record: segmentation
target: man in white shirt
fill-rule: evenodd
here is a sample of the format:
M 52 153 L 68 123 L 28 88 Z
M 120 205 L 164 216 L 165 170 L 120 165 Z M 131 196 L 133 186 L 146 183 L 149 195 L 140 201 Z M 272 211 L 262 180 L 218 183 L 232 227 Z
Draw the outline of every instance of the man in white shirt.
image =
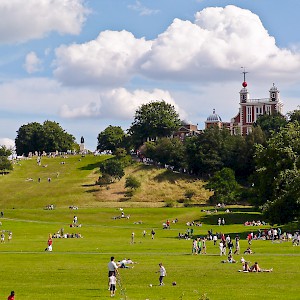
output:
M 112 255 L 111 260 L 108 264 L 108 277 L 111 277 L 113 274 L 115 277 L 118 272 L 118 267 L 115 261 L 114 262 L 114 258 Z M 110 283 L 108 283 L 109 285 L 110 288 Z
M 159 282 L 160 282 L 160 286 L 164 285 L 163 280 L 166 275 L 166 270 L 162 264 L 163 263 L 159 263 L 159 266 L 160 268 L 158 272 L 160 273 Z

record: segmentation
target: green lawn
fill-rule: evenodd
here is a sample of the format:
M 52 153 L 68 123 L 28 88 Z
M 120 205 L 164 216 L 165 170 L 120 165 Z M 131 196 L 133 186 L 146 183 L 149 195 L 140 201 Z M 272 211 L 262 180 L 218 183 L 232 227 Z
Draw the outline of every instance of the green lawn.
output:
M 179 299 L 194 300 L 205 299 L 204 294 L 209 299 L 294 299 L 300 299 L 300 247 L 293 247 L 291 242 L 275 243 L 268 241 L 254 241 L 252 247 L 256 254 L 247 257 L 253 264 L 256 260 L 264 268 L 274 268 L 273 273 L 239 273 L 242 264 L 222 264 L 218 246 L 214 246 L 211 241 L 207 242 L 207 255 L 191 256 L 192 241 L 177 238 L 179 232 L 184 233 L 188 229 L 186 222 L 196 220 L 203 223 L 203 227 L 194 227 L 194 236 L 205 236 L 208 230 L 230 234 L 232 239 L 238 232 L 242 238 L 241 249 L 245 250 L 247 246 L 245 238 L 250 229 L 257 230 L 257 227 L 244 227 L 244 221 L 258 220 L 262 217 L 250 207 L 231 207 L 232 213 L 227 215 L 224 211 L 208 214 L 202 211 L 206 207 L 157 207 L 148 199 L 119 202 L 117 197 L 106 202 L 99 188 L 93 184 L 98 176 L 98 164 L 107 157 L 81 156 L 71 156 L 63 158 L 42 158 L 42 165 L 38 166 L 35 159 L 21 161 L 14 165 L 14 170 L 11 174 L 0 177 L 0 211 L 4 211 L 4 218 L 0 218 L 2 224 L 0 228 L 6 235 L 5 243 L 0 243 L 0 298 L 6 299 L 11 290 L 15 290 L 17 300 L 37 299 L 41 300 L 58 299 L 110 299 L 107 287 L 107 264 L 113 254 L 117 260 L 128 258 L 138 262 L 133 269 L 121 269 L 120 274 L 122 286 L 118 286 L 115 299 L 140 300 L 175 300 Z M 149 180 L 148 190 L 144 181 L 140 194 L 147 190 L 147 194 L 157 195 L 159 191 L 172 190 L 172 185 L 180 190 L 190 185 L 203 184 L 191 182 L 185 183 L 176 178 L 171 180 L 167 177 L 156 181 L 150 181 L 145 169 L 139 176 Z M 81 232 L 83 239 L 54 239 L 52 253 L 45 252 L 48 235 L 56 232 L 62 228 L 69 233 Z M 158 262 L 163 262 L 168 274 L 163 287 L 158 286 Z M 171 230 L 162 230 L 162 223 L 177 218 L 178 224 L 171 224 Z M 131 215 L 129 219 L 112 219 L 121 213 L 116 207 L 124 207 L 125 215 Z M 70 228 L 74 215 L 78 215 L 78 222 L 83 226 L 79 228 Z M 216 226 L 218 217 L 225 217 L 226 226 Z M 118 188 L 110 189 L 115 196 L 120 193 L 122 182 Z M 47 204 L 55 204 L 55 210 L 44 210 Z M 8 230 L 13 232 L 12 241 L 7 242 Z M 155 239 L 151 239 L 150 232 L 152 228 L 156 231 Z M 134 207 L 149 202 L 153 207 Z M 69 210 L 70 205 L 78 205 L 80 210 Z M 135 243 L 131 244 L 131 232 L 135 232 Z M 169 199 L 181 199 L 178 195 L 174 192 Z M 146 238 L 142 237 L 142 230 L 147 230 Z M 158 176 L 152 167 L 153 177 Z M 240 260 L 241 254 L 234 259 Z M 104 195 L 110 195 L 106 189 Z M 163 203 L 160 197 L 158 205 Z M 171 286 L 175 280 L 177 285 Z M 51 182 L 46 181 L 50 176 Z
M 130 219 L 111 219 L 121 213 L 117 209 L 100 209 L 92 208 L 75 211 L 64 208 L 51 211 L 40 209 L 16 209 L 6 210 L 0 229 L 13 231 L 13 241 L 0 244 L 1 278 L 0 295 L 3 299 L 13 288 L 16 292 L 16 299 L 87 299 L 91 298 L 106 299 L 110 298 L 107 288 L 107 264 L 112 254 L 118 259 L 130 258 L 138 262 L 133 269 L 120 269 L 122 287 L 117 287 L 116 299 L 192 299 L 200 299 L 204 293 L 210 299 L 241 299 L 246 295 L 248 299 L 299 299 L 300 261 L 300 247 L 293 247 L 291 242 L 275 243 L 268 241 L 254 241 L 252 247 L 256 254 L 247 257 L 251 262 L 258 261 L 263 268 L 274 268 L 273 273 L 239 273 L 242 264 L 222 264 L 218 247 L 208 242 L 207 255 L 191 256 L 191 240 L 179 240 L 177 236 L 179 232 L 186 232 L 186 222 L 194 220 L 207 220 L 207 216 L 198 208 L 131 208 L 125 209 L 125 215 L 130 214 Z M 209 216 L 211 221 L 221 216 L 232 220 L 232 224 L 219 227 L 214 224 L 205 224 L 201 227 L 194 227 L 194 235 L 205 235 L 210 228 L 215 232 L 233 233 L 239 233 L 244 237 L 250 228 L 234 222 L 234 214 L 240 221 L 242 209 L 231 215 L 222 213 Z M 44 251 L 48 234 L 56 232 L 63 227 L 65 232 L 81 232 L 83 239 L 54 239 L 52 254 Z M 158 286 L 158 262 L 164 262 L 168 275 L 165 279 L 165 287 Z M 172 219 L 178 218 L 179 222 L 172 225 L 170 230 L 162 230 L 162 224 L 167 218 Z M 83 227 L 75 229 L 69 227 L 75 213 Z M 243 215 L 245 220 L 254 215 L 246 209 Z M 130 244 L 131 232 L 135 232 L 135 244 Z M 157 232 L 153 241 L 149 234 L 152 228 Z M 242 250 L 248 246 L 244 238 L 241 243 Z M 148 233 L 144 239 L 141 232 L 145 229 Z M 172 287 L 172 281 L 176 281 L 177 285 Z M 133 224 L 141 220 L 143 224 Z M 241 255 L 234 258 L 240 259 Z

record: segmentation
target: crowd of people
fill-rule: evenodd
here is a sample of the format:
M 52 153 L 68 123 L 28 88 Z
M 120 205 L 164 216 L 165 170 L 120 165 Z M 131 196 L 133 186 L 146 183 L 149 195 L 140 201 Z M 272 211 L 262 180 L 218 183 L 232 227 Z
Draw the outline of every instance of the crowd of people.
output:
M 232 240 L 230 234 L 225 234 L 220 232 L 213 233 L 212 229 L 208 230 L 207 235 L 203 236 L 194 235 L 194 226 L 202 226 L 201 222 L 192 221 L 185 224 L 188 226 L 185 233 L 179 233 L 178 238 L 192 239 L 192 255 L 203 255 L 207 254 L 207 247 L 208 241 L 214 242 L 208 245 L 212 245 L 219 248 L 220 252 L 219 253 L 223 260 L 220 261 L 223 263 L 238 263 L 240 260 L 234 258 L 234 255 L 240 255 L 241 251 L 240 244 L 240 237 L 237 233 Z M 282 240 L 293 241 L 293 244 L 298 245 L 300 244 L 300 236 L 299 232 L 292 233 L 284 232 L 279 228 L 259 229 L 256 234 L 252 231 L 247 234 L 246 238 L 249 246 L 241 252 L 246 255 L 254 253 L 250 246 L 253 240 L 257 239 L 274 240 Z M 116 262 L 113 256 L 111 260 L 108 265 L 109 272 L 108 275 L 108 280 L 110 295 L 114 298 L 116 291 L 116 285 L 118 281 L 118 269 L 126 269 L 133 268 L 133 266 L 136 262 L 125 258 Z M 53 234 L 49 234 L 45 251 L 52 252 L 53 239 L 58 238 L 82 238 L 81 233 L 64 233 L 64 229 L 62 228 Z M 251 263 L 242 257 L 239 263 L 242 263 L 242 268 L 239 272 L 272 272 L 273 268 L 267 269 L 261 268 L 257 262 L 251 265 Z M 162 263 L 159 263 L 159 285 L 164 285 L 164 278 L 167 273 L 165 268 Z M 168 218 L 164 224 L 163 222 L 163 228 L 170 229 L 172 223 L 177 224 L 178 218 L 171 222 Z M 226 226 L 225 218 L 217 218 L 217 225 L 225 227 L 220 227 L 223 231 Z M 245 222 L 244 226 L 260 226 L 261 222 L 259 221 Z M 72 227 L 79 227 L 78 218 L 75 214 L 72 221 Z M 135 233 L 132 231 L 131 238 L 131 243 L 135 244 Z M 150 233 L 152 239 L 154 239 L 155 233 L 153 228 Z M 126 218 L 123 210 L 121 210 L 120 218 Z M 142 236 L 146 238 L 146 231 L 145 228 L 142 232 Z M 1 243 L 3 236 L 6 237 L 2 231 L 1 238 Z M 139 222 L 135 224 L 143 224 Z

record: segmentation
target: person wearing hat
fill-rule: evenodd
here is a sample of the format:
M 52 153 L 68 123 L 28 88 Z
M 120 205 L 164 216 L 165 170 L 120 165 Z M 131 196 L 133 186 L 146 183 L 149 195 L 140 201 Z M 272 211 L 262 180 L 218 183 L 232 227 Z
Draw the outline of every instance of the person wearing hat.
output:
M 15 295 L 14 291 L 11 291 L 11 294 L 8 296 L 8 300 L 13 300 L 16 298 L 14 297 Z

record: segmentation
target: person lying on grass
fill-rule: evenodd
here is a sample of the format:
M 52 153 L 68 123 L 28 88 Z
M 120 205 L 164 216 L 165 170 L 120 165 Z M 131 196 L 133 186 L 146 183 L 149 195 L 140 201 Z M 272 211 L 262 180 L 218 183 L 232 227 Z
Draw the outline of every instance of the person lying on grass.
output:
M 255 262 L 253 266 L 249 267 L 249 266 L 248 262 L 244 262 L 243 265 L 243 266 L 242 270 L 239 270 L 239 272 L 272 272 L 273 270 L 273 268 L 269 269 L 264 269 L 260 268 L 257 262 Z
M 273 268 L 269 269 L 261 269 L 256 261 L 253 266 L 250 267 L 250 272 L 272 272 L 273 270 Z
M 225 263 L 236 263 L 236 259 L 235 261 L 233 257 L 231 254 L 229 254 L 227 260 L 223 260 L 220 262 Z

